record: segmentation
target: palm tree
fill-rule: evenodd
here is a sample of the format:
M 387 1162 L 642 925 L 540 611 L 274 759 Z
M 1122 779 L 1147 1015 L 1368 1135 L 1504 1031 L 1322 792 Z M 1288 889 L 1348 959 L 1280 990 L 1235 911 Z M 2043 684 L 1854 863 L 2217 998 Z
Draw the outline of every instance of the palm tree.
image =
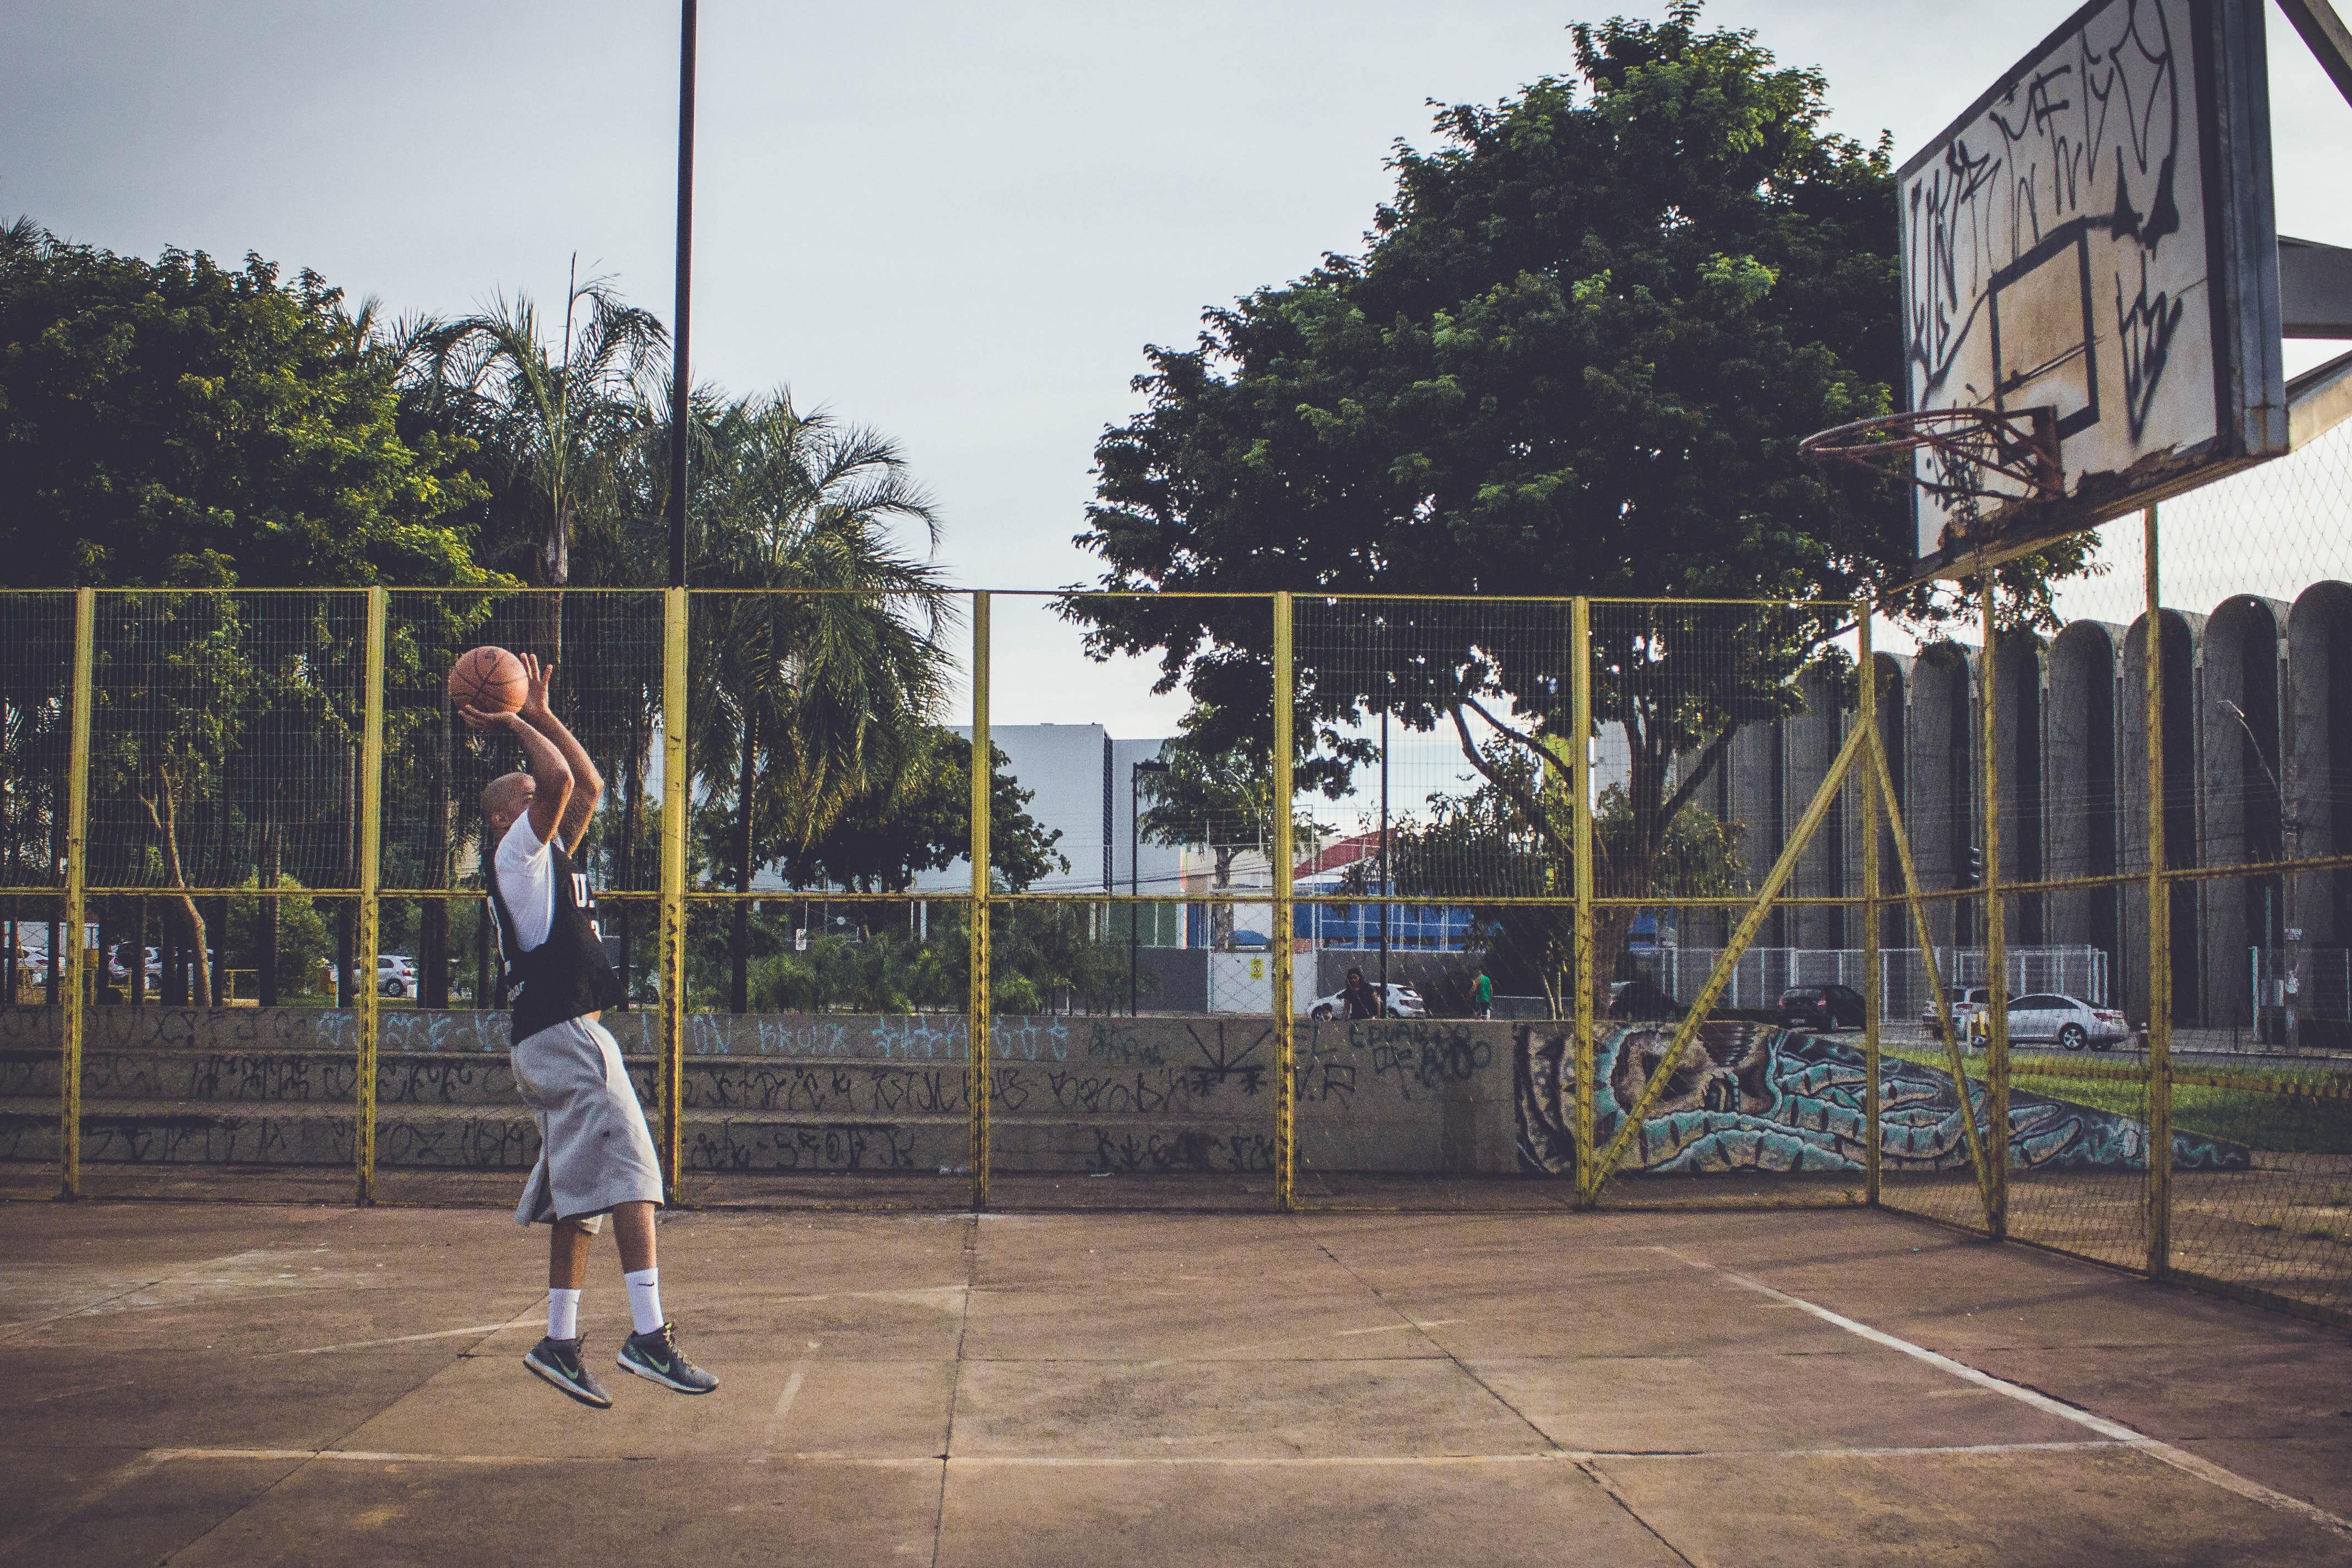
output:
M 571 543 L 585 512 L 620 507 L 620 471 L 646 434 L 646 380 L 657 373 L 667 347 L 667 329 L 654 314 L 623 301 L 604 278 L 579 279 L 574 259 L 560 339 L 551 349 L 538 309 L 527 296 L 498 297 L 488 311 L 420 326 L 406 353 L 427 393 L 482 450 L 484 476 L 495 486 L 490 509 L 492 528 L 514 544 L 527 543 L 520 574 L 533 585 L 558 590 L 569 583 Z M 540 611 L 540 652 L 551 658 L 562 653 L 560 597 L 550 595 Z
M 920 528 L 927 551 L 937 549 L 940 525 L 930 500 L 913 481 L 894 442 L 868 429 L 839 423 L 822 411 L 803 415 L 782 392 L 720 406 L 705 427 L 691 512 L 694 580 L 699 587 L 793 591 L 701 596 L 695 613 L 694 744 L 734 815 L 728 853 L 737 894 L 749 894 L 756 869 L 777 859 L 791 836 L 803 847 L 821 837 L 850 802 L 900 788 L 921 756 L 923 728 L 935 721 L 949 659 L 940 639 L 954 617 L 936 567 L 900 547 L 900 528 Z M 748 1007 L 749 902 L 739 898 L 730 921 L 731 1008 Z M 733 778 L 721 781 L 715 771 L 723 758 Z

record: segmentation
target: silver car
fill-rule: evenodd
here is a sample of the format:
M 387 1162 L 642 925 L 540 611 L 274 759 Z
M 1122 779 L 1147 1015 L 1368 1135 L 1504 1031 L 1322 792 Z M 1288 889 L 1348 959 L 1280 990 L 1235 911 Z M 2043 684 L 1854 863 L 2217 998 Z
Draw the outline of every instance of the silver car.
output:
M 2092 1050 L 2104 1051 L 2131 1036 L 2126 1015 L 2118 1010 L 2095 1008 L 2074 997 L 2060 993 L 2035 993 L 2010 999 L 2007 1010 L 2009 1036 L 2013 1042 L 2054 1043 L 2068 1051 Z

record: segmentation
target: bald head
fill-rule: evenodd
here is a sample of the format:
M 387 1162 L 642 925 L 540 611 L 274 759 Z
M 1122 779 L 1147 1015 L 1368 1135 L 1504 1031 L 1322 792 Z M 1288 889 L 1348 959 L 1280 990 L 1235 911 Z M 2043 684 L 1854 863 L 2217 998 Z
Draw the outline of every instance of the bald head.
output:
M 515 771 L 494 779 L 484 789 L 481 798 L 482 808 L 492 831 L 493 841 L 502 838 L 514 822 L 529 810 L 536 792 L 535 781 L 529 773 Z

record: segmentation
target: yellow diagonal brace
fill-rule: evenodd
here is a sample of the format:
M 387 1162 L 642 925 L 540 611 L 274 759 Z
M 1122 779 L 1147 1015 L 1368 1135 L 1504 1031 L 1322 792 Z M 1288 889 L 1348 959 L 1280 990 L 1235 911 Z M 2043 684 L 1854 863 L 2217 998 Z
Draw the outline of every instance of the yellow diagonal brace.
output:
M 1614 1171 L 1704 1019 L 1725 988 L 1741 956 L 1753 941 L 1803 851 L 1828 815 L 1846 776 L 1863 749 L 1867 732 L 1859 727 L 1853 730 L 1748 910 L 1673 1036 L 1667 1051 L 1632 1106 L 1626 1110 L 1618 1130 L 1595 1161 L 1587 1199 L 1593 1202 Z
M 1990 1227 L 1993 1203 L 1989 1165 L 1976 1123 L 1975 1108 L 1969 1098 L 1964 1061 L 1948 994 L 1935 963 L 1933 941 L 1916 871 L 1916 865 L 1881 741 L 1872 734 L 1871 755 L 1904 883 L 1906 904 L 1911 914 L 1962 1113 L 1971 1167 Z

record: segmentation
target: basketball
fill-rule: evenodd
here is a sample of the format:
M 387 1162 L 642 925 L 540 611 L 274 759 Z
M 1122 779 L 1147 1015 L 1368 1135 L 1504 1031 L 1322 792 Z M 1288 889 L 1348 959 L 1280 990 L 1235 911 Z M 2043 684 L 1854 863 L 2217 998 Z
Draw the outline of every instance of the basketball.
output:
M 521 707 L 527 690 L 527 678 L 521 661 L 502 647 L 485 645 L 467 650 L 454 663 L 446 687 L 451 702 L 461 706 L 468 705 L 487 713 L 514 712 Z

